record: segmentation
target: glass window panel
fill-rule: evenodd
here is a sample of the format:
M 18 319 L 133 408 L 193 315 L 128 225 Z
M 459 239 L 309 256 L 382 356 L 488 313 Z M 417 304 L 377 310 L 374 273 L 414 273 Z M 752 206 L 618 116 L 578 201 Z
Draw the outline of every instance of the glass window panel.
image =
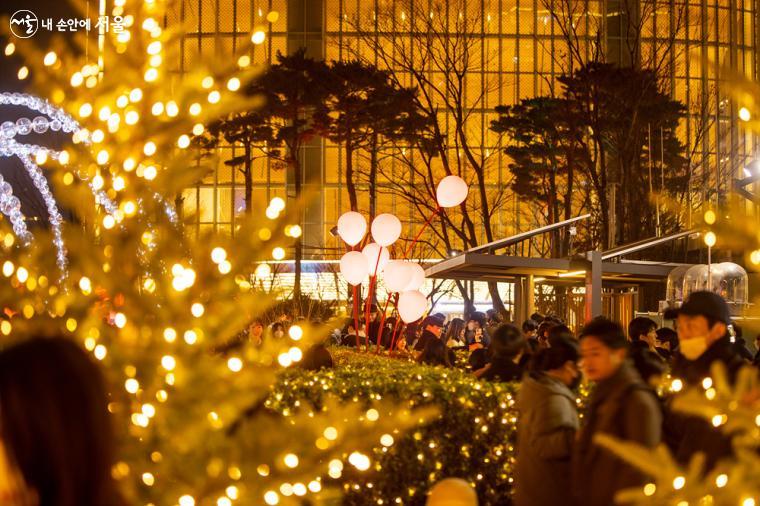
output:
M 524 34 L 533 34 L 535 29 L 535 20 L 536 14 L 534 9 L 533 0 L 519 0 L 519 16 L 518 21 L 519 27 L 519 33 Z
M 532 73 L 534 70 L 534 51 L 533 44 L 526 40 L 522 40 L 519 49 L 518 67 L 520 72 Z
M 201 30 L 206 33 L 214 33 L 216 30 L 218 19 L 216 2 L 213 0 L 200 0 L 200 7 L 198 14 L 200 21 Z
M 503 0 L 502 15 L 502 33 L 507 34 L 517 34 L 517 0 Z
M 199 207 L 199 221 L 202 223 L 208 223 L 213 222 L 215 201 L 214 196 L 214 189 L 210 187 L 198 187 Z
M 275 32 L 285 32 L 287 28 L 287 0 L 271 0 L 271 11 L 277 12 L 279 15 L 278 20 L 274 23 L 271 24 L 271 30 Z M 267 11 L 266 6 L 263 10 L 266 17 Z
M 535 96 L 534 83 L 534 76 L 530 74 L 521 74 L 519 80 L 519 99 L 528 98 Z
M 325 2 L 325 8 L 326 30 L 329 32 L 337 32 L 340 28 L 340 24 L 341 14 L 340 10 L 342 2 L 341 0 L 329 0 Z

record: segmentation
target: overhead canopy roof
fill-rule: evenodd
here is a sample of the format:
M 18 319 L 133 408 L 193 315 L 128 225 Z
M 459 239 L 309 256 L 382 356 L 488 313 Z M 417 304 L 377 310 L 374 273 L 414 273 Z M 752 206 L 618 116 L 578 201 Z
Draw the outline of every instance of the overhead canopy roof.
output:
M 590 261 L 582 259 L 569 259 L 539 258 L 473 253 L 464 253 L 455 257 L 444 260 L 426 269 L 426 275 L 430 278 L 481 281 L 512 282 L 517 277 L 532 275 L 537 278 L 544 278 L 544 282 L 567 282 L 576 283 L 585 279 L 585 272 L 591 269 Z M 634 282 L 656 282 L 664 280 L 672 269 L 684 264 L 623 260 L 619 262 L 602 261 L 602 277 L 604 281 L 625 283 Z

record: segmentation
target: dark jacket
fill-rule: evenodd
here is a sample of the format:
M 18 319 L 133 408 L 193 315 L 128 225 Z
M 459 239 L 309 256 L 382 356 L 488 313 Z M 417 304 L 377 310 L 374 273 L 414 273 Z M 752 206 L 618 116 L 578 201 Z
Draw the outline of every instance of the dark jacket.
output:
M 579 425 L 575 396 L 562 382 L 543 373 L 534 373 L 525 376 L 517 397 L 517 406 L 519 413 L 517 439 L 517 454 L 515 472 L 515 492 L 513 497 L 515 506 L 554 506 L 568 503 L 567 496 L 571 483 L 571 460 L 574 438 Z
M 614 504 L 614 495 L 621 490 L 642 485 L 646 482 L 646 477 L 635 468 L 593 441 L 594 434 L 603 433 L 625 441 L 637 443 L 653 449 L 661 441 L 662 414 L 655 394 L 641 379 L 627 359 L 612 377 L 597 384 L 590 400 L 587 421 L 580 433 L 573 457 L 573 485 L 577 503 L 586 506 L 609 506 Z
M 515 381 L 519 381 L 523 375 L 523 368 L 512 360 L 512 358 L 508 358 L 494 357 L 487 369 L 480 377 L 481 380 L 508 382 Z
M 417 341 L 413 350 L 420 351 L 424 350 L 429 341 L 439 339 L 438 336 L 427 330 L 423 330 L 423 331 L 420 337 Z
M 706 457 L 706 470 L 710 471 L 719 460 L 733 454 L 730 438 L 703 418 L 685 415 L 672 410 L 668 401 L 665 416 L 665 440 L 679 463 L 686 465 L 697 451 L 704 452 Z M 689 386 L 700 386 L 704 378 L 711 377 L 711 365 L 717 361 L 722 362 L 726 367 L 730 381 L 734 381 L 738 370 L 746 363 L 737 355 L 727 336 L 713 343 L 697 360 L 690 361 L 678 352 L 675 356 L 671 375 L 682 379 Z

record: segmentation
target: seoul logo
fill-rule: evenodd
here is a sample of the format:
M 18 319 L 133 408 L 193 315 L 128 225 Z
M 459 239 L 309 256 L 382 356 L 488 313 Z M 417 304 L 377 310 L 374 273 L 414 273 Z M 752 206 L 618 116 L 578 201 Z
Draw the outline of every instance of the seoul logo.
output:
M 10 30 L 17 38 L 28 38 L 33 36 L 38 30 L 38 18 L 32 11 L 26 10 L 18 10 L 10 17 Z

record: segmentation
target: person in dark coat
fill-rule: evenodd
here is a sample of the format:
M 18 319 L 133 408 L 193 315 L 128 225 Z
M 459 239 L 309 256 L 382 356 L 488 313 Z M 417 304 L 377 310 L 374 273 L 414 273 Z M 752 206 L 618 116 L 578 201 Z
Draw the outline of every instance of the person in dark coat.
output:
M 488 365 L 490 361 L 489 350 L 482 348 L 478 348 L 471 352 L 468 358 L 468 364 L 472 372 L 477 372 L 482 370 Z
M 473 312 L 469 317 L 467 323 L 467 328 L 465 335 L 467 339 L 467 343 L 471 350 L 480 347 L 488 347 L 490 344 L 490 337 L 486 329 L 486 317 L 484 313 L 480 312 Z
M 678 342 L 677 333 L 672 329 L 665 327 L 656 330 L 656 345 L 655 350 L 662 358 L 668 362 L 670 362 L 678 347 Z
M 641 379 L 627 358 L 627 341 L 622 328 L 618 324 L 603 318 L 594 319 L 583 329 L 580 338 L 581 363 L 585 376 L 596 384 L 590 400 L 586 422 L 579 435 L 573 457 L 573 479 L 574 493 L 577 503 L 586 506 L 611 506 L 616 493 L 626 488 L 642 486 L 647 480 L 642 473 L 609 450 L 605 449 L 594 442 L 594 435 L 605 434 L 626 442 L 632 442 L 650 448 L 656 447 L 661 441 L 662 414 L 655 394 Z
M 725 366 L 731 382 L 745 362 L 736 354 L 728 335 L 728 326 L 731 322 L 729 306 L 717 293 L 702 291 L 692 293 L 678 310 L 667 312 L 666 317 L 676 317 L 679 342 L 679 351 L 673 359 L 672 375 L 680 379 L 688 386 L 700 386 L 704 379 L 711 377 L 711 366 L 718 361 Z M 679 463 L 686 465 L 697 452 L 703 452 L 706 458 L 706 471 L 710 471 L 720 459 L 733 455 L 730 438 L 701 417 L 689 416 L 667 409 L 665 428 L 669 445 Z
M 521 355 L 524 351 L 525 345 L 525 340 L 519 328 L 511 324 L 503 324 L 496 328 L 492 337 L 490 349 L 492 353 L 491 361 L 484 370 L 476 372 L 476 376 L 483 380 L 508 382 L 511 381 L 518 381 L 522 378 L 523 370 L 518 364 Z
M 426 317 L 422 322 L 422 328 L 423 330 L 421 335 L 414 347 L 414 351 L 422 352 L 430 341 L 440 341 L 440 338 L 444 324 L 444 319 L 440 317 L 440 315 L 435 314 Z
M 739 335 L 736 335 L 732 344 L 734 349 L 735 354 L 739 356 L 742 359 L 748 362 L 752 362 L 754 357 L 747 347 L 746 343 L 743 337 Z
M 433 365 L 441 365 L 445 367 L 451 367 L 452 365 L 450 359 L 449 350 L 441 339 L 432 339 L 427 341 L 424 349 L 418 358 L 418 362 L 422 364 Z
M 579 425 L 575 394 L 571 391 L 581 378 L 577 363 L 579 356 L 578 343 L 573 339 L 561 337 L 553 342 L 551 348 L 542 350 L 532 358 L 530 373 L 525 375 L 517 398 L 518 420 L 514 502 L 515 506 L 553 506 L 567 503 L 567 493 L 571 486 L 571 459 L 574 441 Z
M 522 329 L 526 339 L 536 339 L 536 336 L 538 327 L 538 323 L 531 319 L 529 319 L 524 321 L 522 325 Z
M 645 317 L 636 317 L 628 324 L 628 336 L 631 343 L 641 342 L 647 345 L 647 346 L 651 351 L 655 351 L 657 332 L 657 324 L 652 319 Z

